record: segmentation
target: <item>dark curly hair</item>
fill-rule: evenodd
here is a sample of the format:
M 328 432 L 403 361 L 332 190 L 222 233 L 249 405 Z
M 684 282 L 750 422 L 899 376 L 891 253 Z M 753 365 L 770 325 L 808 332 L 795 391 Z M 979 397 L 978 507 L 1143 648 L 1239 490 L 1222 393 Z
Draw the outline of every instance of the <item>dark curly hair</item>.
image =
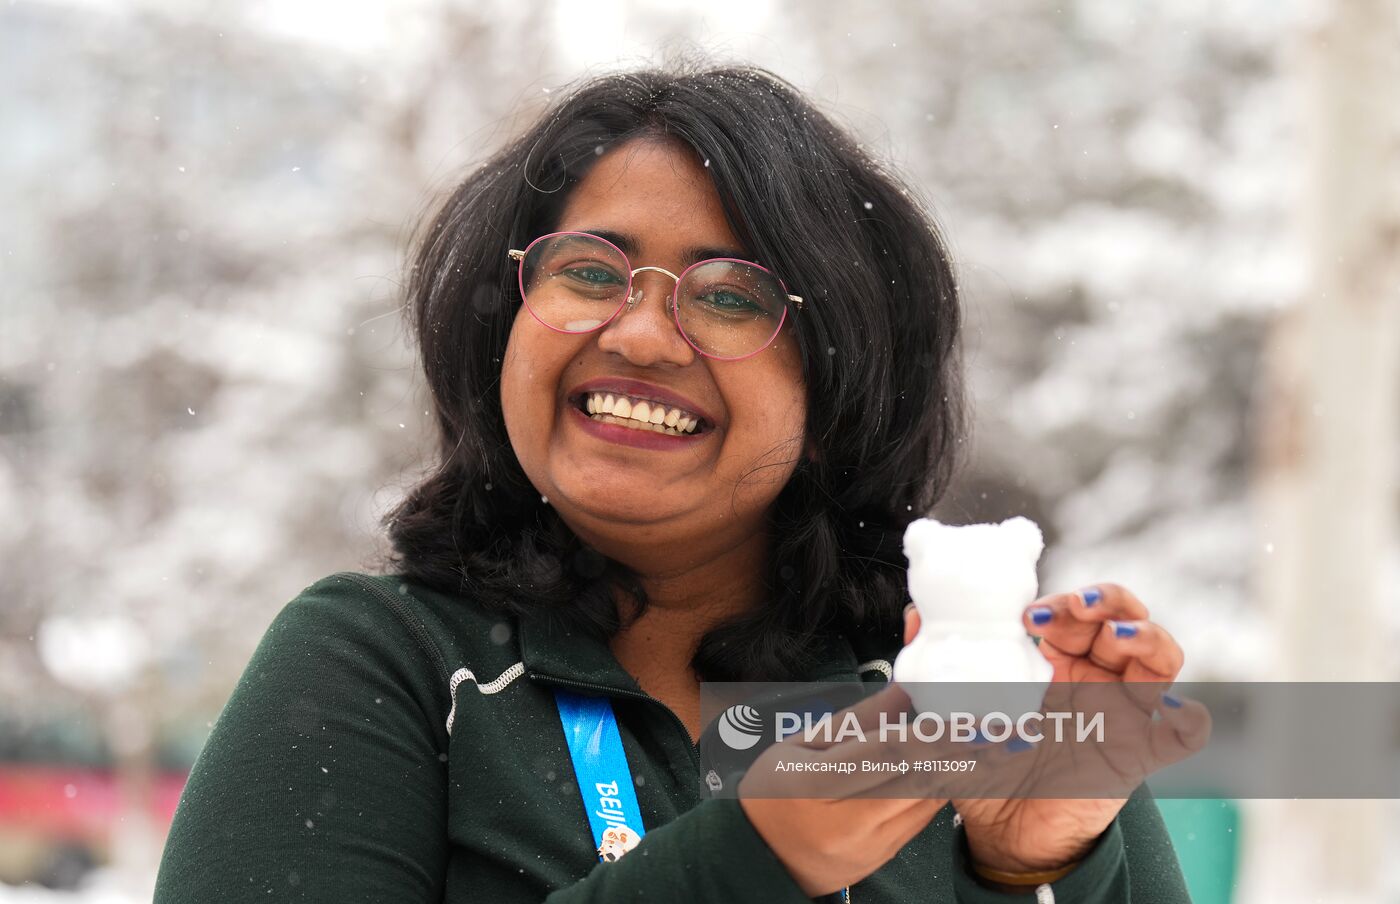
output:
M 899 639 L 907 596 L 902 534 L 909 521 L 928 513 L 949 486 L 966 429 L 959 333 L 961 317 L 954 271 L 934 220 L 906 186 L 793 86 L 764 69 L 691 64 L 591 77 L 563 93 L 536 122 L 473 172 L 423 219 L 412 246 L 406 308 L 430 389 L 438 439 L 437 465 L 384 520 L 392 547 L 386 565 L 407 579 L 509 614 L 540 607 L 572 627 L 605 639 L 622 627 L 611 587 L 629 590 L 643 610 L 647 600 L 634 571 L 583 544 L 526 478 L 505 431 L 498 383 L 506 342 L 521 299 L 507 251 L 552 230 L 567 197 L 604 150 L 633 138 L 662 136 L 683 142 L 704 159 L 735 234 L 808 300 L 795 322 L 808 401 L 807 432 L 819 452 L 815 461 L 803 457 L 770 511 L 773 543 L 765 577 L 769 603 L 705 634 L 691 663 L 702 680 L 783 680 L 812 665 L 822 631 L 877 632 Z

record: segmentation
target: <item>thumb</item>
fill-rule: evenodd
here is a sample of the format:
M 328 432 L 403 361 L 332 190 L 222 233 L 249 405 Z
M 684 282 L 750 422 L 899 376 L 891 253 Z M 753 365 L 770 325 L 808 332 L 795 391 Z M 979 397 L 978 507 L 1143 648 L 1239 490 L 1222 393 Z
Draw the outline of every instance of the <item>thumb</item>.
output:
M 905 646 L 912 642 L 913 638 L 919 631 L 921 624 L 921 618 L 915 603 L 911 602 L 906 605 L 904 612 L 904 637 L 903 641 Z
M 831 713 L 832 737 L 836 737 L 849 718 L 848 714 L 853 714 L 863 733 L 878 731 L 882 713 L 889 717 L 895 717 L 911 711 L 911 699 L 903 688 L 892 682 L 888 686 L 877 692 L 844 709 L 835 711 Z M 803 741 L 803 746 L 824 749 L 837 742 L 817 737 L 810 741 Z

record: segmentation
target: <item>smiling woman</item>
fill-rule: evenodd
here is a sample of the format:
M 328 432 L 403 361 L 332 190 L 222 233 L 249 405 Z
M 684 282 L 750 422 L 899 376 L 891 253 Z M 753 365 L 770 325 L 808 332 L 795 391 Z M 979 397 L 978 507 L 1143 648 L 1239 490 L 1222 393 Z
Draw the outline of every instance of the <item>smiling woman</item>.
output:
M 411 494 L 389 523 L 399 572 L 442 590 L 463 590 L 506 613 L 538 608 L 595 637 L 616 637 L 628 619 L 662 607 L 689 612 L 691 621 L 665 670 L 712 680 L 778 680 L 813 665 L 824 633 L 856 626 L 898 639 L 905 595 L 901 531 L 943 494 L 963 429 L 957 288 L 937 231 L 910 193 L 789 84 L 756 69 L 627 73 L 583 84 L 457 189 L 420 233 L 410 295 L 440 429 L 440 469 Z M 649 421 L 692 418 L 687 438 L 635 429 L 640 401 Z M 600 391 L 591 413 L 577 403 L 585 391 Z
M 723 779 L 700 771 L 701 681 L 885 681 L 908 634 L 903 529 L 944 494 L 964 431 L 957 286 L 936 228 L 910 192 L 789 84 L 757 68 L 704 68 L 612 74 L 584 82 L 470 176 L 426 219 L 416 239 L 407 299 L 436 418 L 436 467 L 385 520 L 394 551 L 383 575 L 343 572 L 315 582 L 284 608 L 264 637 L 190 776 L 161 865 L 156 901 L 250 900 L 516 902 L 707 901 L 1006 901 L 1005 886 L 1084 901 L 1188 900 L 1159 813 L 1147 794 L 1087 807 L 1006 805 L 993 820 L 964 800 L 970 836 L 946 800 L 904 795 L 793 800 L 713 796 Z M 1144 629 L 1143 649 L 1116 652 L 1172 662 L 1169 637 Z M 1140 602 L 1112 592 L 1099 613 L 1144 620 Z M 865 701 L 894 715 L 909 704 L 895 685 Z
M 651 269 L 637 285 L 640 298 L 588 331 L 562 335 L 522 308 L 515 316 L 501 373 L 501 398 L 505 424 L 520 467 L 580 541 L 639 575 L 647 608 L 613 640 L 618 659 L 647 686 L 665 685 L 654 693 L 680 711 L 693 737 L 698 737 L 699 675 L 690 676 L 701 618 L 714 622 L 761 612 L 768 594 L 763 566 L 769 547 L 768 512 L 803 455 L 806 405 L 801 356 L 793 328 L 778 332 L 786 311 L 767 317 L 745 313 L 700 313 L 686 334 L 681 308 L 713 311 L 714 305 L 777 293 L 741 290 L 744 279 L 729 278 L 736 264 L 695 259 L 694 248 L 742 248 L 700 156 L 681 142 L 643 135 L 620 143 L 601 157 L 574 188 L 559 215 L 560 230 L 576 235 L 596 229 L 623 239 Z M 733 360 L 707 358 L 691 336 L 713 347 L 756 339 Z M 673 411 L 697 432 L 672 436 L 650 430 Z M 604 390 L 601 418 L 568 401 L 586 390 Z M 521 279 L 527 305 L 533 297 L 576 293 Z M 590 287 L 586 303 L 617 311 L 614 303 Z M 579 267 L 579 250 L 571 249 L 558 266 Z M 690 275 L 716 266 L 726 272 L 697 281 Z M 612 272 L 587 257 L 588 272 Z M 685 273 L 673 280 L 663 266 Z

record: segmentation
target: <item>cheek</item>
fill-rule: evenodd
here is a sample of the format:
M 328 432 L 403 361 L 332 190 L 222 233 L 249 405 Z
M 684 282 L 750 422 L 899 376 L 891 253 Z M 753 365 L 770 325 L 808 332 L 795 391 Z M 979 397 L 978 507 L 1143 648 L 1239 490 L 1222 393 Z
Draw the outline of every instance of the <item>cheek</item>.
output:
M 769 386 L 781 387 L 781 391 L 773 393 L 776 409 L 773 413 L 776 423 L 782 424 L 786 435 L 801 438 L 805 432 L 807 393 L 802 371 L 801 356 L 794 337 L 785 332 L 786 341 L 778 346 L 779 354 L 775 359 L 776 371 Z
M 528 382 L 528 374 L 525 370 L 529 355 L 524 354 L 521 345 L 519 322 L 518 318 L 510 334 L 501 365 L 500 392 L 502 410 L 507 429 L 513 441 L 519 420 L 522 402 L 526 395 L 526 386 Z
M 774 360 L 775 366 L 757 370 L 728 391 L 732 404 L 731 412 L 735 421 L 742 423 L 749 438 L 746 443 L 767 449 L 778 443 L 801 442 L 805 435 L 806 412 L 806 390 L 801 378 L 800 367 L 792 362 Z
M 806 417 L 806 402 L 805 393 L 799 388 L 790 394 L 780 411 L 773 414 L 783 426 L 782 431 L 785 438 L 800 443 L 804 437 Z
M 577 357 L 579 345 L 563 342 L 522 309 L 514 320 L 501 365 L 500 398 L 507 431 L 522 461 L 529 453 L 526 444 L 547 442 L 554 421 L 562 413 L 557 403 L 566 369 Z
M 519 458 L 523 463 L 529 456 L 531 443 L 544 428 L 541 421 L 552 413 L 549 371 L 554 363 L 542 357 L 540 345 L 529 324 L 516 317 L 502 361 L 500 387 L 502 410 L 507 432 Z

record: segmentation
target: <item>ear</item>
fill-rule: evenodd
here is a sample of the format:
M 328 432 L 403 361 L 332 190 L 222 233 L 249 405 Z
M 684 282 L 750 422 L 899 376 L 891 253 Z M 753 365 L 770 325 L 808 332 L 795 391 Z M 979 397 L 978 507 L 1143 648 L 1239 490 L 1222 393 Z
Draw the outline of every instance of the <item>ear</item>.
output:
M 810 438 L 804 443 L 804 456 L 808 461 L 815 462 L 819 459 L 819 450 Z
M 1033 552 L 1035 559 L 1038 560 L 1044 549 L 1044 541 L 1042 532 L 1037 524 L 1024 516 L 1016 516 L 1002 522 L 1000 527 L 1016 538 L 1016 542 L 1029 554 Z

